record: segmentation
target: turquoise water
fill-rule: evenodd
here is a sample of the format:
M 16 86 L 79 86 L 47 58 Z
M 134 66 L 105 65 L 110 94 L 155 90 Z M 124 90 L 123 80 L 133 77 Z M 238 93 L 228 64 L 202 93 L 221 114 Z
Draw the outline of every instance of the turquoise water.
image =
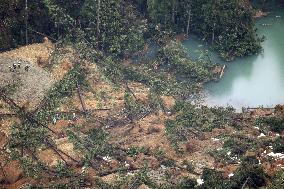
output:
M 231 62 L 225 62 L 218 58 L 217 54 L 210 51 L 210 55 L 212 60 L 221 65 L 226 64 L 227 66 L 223 78 L 218 82 L 211 82 L 205 85 L 206 97 L 206 104 L 211 105 L 224 106 L 229 105 L 237 108 L 251 106 L 249 107 L 264 106 L 272 106 L 280 103 L 284 104 L 284 9 L 280 8 L 270 13 L 268 17 L 262 18 L 257 21 L 258 34 L 266 36 L 266 40 L 262 43 L 263 52 L 257 55 L 247 57 L 238 59 Z M 195 49 L 206 49 L 206 46 L 200 46 L 204 43 L 196 38 L 192 38 L 184 42 L 185 47 L 187 48 L 190 55 L 196 58 L 199 54 Z

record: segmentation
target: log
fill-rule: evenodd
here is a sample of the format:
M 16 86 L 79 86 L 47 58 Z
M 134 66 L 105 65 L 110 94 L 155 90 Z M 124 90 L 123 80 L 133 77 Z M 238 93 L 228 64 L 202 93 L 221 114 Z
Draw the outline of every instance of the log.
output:
M 220 80 L 224 74 L 224 71 L 226 67 L 226 65 L 224 65 L 220 73 Z
M 87 113 L 87 109 L 83 100 L 83 97 L 82 96 L 80 86 L 78 81 L 77 84 L 77 91 L 78 95 L 82 108 L 85 113 L 86 115 Z

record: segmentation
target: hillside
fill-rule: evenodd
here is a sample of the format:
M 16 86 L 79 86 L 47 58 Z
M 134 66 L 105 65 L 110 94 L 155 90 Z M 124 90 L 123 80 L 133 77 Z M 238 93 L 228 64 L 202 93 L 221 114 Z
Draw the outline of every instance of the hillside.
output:
M 31 45 L 0 54 L 2 62 L 9 56 L 9 60 L 19 60 L 28 61 L 40 73 L 48 74 L 55 82 L 50 90 L 45 93 L 45 97 L 39 104 L 23 106 L 15 99 L 7 97 L 1 93 L 1 163 L 1 181 L 3 188 L 19 188 L 30 185 L 51 187 L 60 185 L 73 188 L 78 184 L 82 187 L 97 188 L 133 188 L 180 187 L 185 186 L 189 181 L 194 187 L 196 180 L 199 185 L 201 181 L 212 186 L 210 179 L 204 172 L 210 169 L 220 172 L 224 181 L 242 182 L 250 177 L 255 184 L 269 184 L 272 177 L 284 168 L 283 154 L 276 152 L 284 150 L 282 144 L 275 141 L 283 140 L 283 127 L 276 128 L 269 126 L 269 122 L 259 120 L 266 120 L 283 119 L 284 112 L 282 106 L 278 106 L 273 110 L 257 110 L 244 113 L 235 113 L 230 109 L 211 108 L 196 106 L 185 103 L 180 107 L 171 96 L 160 96 L 165 108 L 155 110 L 151 106 L 148 87 L 142 84 L 131 82 L 123 86 L 115 87 L 104 79 L 100 70 L 93 64 L 85 62 L 84 67 L 87 72 L 84 87 L 74 86 L 67 96 L 53 96 L 59 99 L 47 98 L 51 91 L 62 90 L 57 84 L 65 81 L 74 68 L 72 49 L 64 51 L 56 61 L 52 58 L 53 47 L 45 43 Z M 25 142 L 26 147 L 22 148 L 24 155 L 21 159 L 15 153 L 20 146 L 15 146 L 17 139 Z M 254 168 L 243 167 L 246 158 L 254 158 L 258 161 Z M 36 116 L 39 112 L 48 113 L 43 111 L 48 111 L 50 121 L 45 122 L 41 117 Z M 39 139 L 34 135 L 37 129 L 48 128 Z M 27 162 L 19 166 L 20 162 L 30 155 L 34 162 Z M 130 109 L 141 112 L 138 117 L 127 113 Z M 39 63 L 39 59 L 44 56 L 47 63 L 43 68 Z M 135 105 L 129 103 L 129 96 L 125 97 L 125 92 L 129 92 L 130 97 L 135 101 Z M 37 125 L 35 130 L 28 126 L 29 122 Z M 186 124 L 181 126 L 178 122 L 191 121 Z M 240 178 L 244 173 L 250 175 L 246 178 Z M 10 162 L 7 157 L 18 157 Z M 261 176 L 261 169 L 265 171 L 266 176 Z M 38 144 L 43 136 L 48 137 Z M 29 166 L 34 166 L 34 171 L 29 170 Z M 57 101 L 54 108 L 49 106 Z M 13 93 L 22 92 L 20 88 Z M 30 144 L 33 150 L 27 149 Z M 242 172 L 250 168 L 250 172 Z M 22 80 L 23 84 L 28 80 Z M 256 174 L 257 178 L 250 174 Z M 27 88 L 30 93 L 32 89 Z M 171 126 L 170 122 L 176 126 Z M 25 127 L 25 132 L 21 131 Z

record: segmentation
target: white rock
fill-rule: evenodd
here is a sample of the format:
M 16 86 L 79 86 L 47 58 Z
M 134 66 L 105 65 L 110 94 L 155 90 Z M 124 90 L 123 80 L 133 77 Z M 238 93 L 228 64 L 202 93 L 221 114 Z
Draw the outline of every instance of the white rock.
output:
M 262 133 L 257 137 L 264 137 L 266 136 Z
M 231 172 L 228 176 L 229 178 L 235 175 L 232 173 Z
M 166 166 L 162 165 L 161 166 L 162 169 L 166 169 Z
M 283 159 L 284 158 L 284 154 L 280 153 L 277 153 L 271 152 L 266 155 L 272 157 L 273 157 L 277 159 Z
M 104 156 L 103 159 L 104 160 L 108 162 L 112 161 L 110 160 L 112 159 L 108 156 Z
M 212 138 L 213 141 L 219 141 L 221 139 L 216 138 Z
M 197 179 L 198 186 L 199 185 L 200 185 L 204 184 L 204 180 L 202 179 Z

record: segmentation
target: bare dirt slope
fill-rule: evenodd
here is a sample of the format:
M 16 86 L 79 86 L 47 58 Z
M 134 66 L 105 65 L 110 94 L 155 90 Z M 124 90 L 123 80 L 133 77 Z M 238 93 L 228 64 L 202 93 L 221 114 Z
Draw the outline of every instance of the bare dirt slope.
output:
M 43 59 L 47 60 L 53 50 L 53 45 L 48 41 L 43 42 L 45 43 L 34 44 L 23 47 L 13 50 L 1 53 L 0 56 L 0 87 L 7 86 L 13 86 L 12 97 L 20 106 L 24 106 L 30 110 L 35 108 L 41 101 L 44 97 L 45 93 L 50 89 L 55 82 L 50 72 L 48 72 L 41 68 L 38 64 L 39 59 Z M 28 70 L 24 70 L 27 65 Z M 15 67 L 16 65 L 16 69 L 13 68 L 13 63 Z
M 49 73 L 35 65 L 31 64 L 30 62 L 24 61 L 20 59 L 6 58 L 0 58 L 0 87 L 9 86 L 13 86 L 13 93 L 12 97 L 18 104 L 22 106 L 26 106 L 30 108 L 36 107 L 41 101 L 44 97 L 45 93 L 51 88 L 54 83 L 54 81 Z M 13 70 L 13 64 L 16 64 L 17 68 Z M 25 70 L 26 65 L 28 70 Z M 20 67 L 17 66 L 20 65 Z

